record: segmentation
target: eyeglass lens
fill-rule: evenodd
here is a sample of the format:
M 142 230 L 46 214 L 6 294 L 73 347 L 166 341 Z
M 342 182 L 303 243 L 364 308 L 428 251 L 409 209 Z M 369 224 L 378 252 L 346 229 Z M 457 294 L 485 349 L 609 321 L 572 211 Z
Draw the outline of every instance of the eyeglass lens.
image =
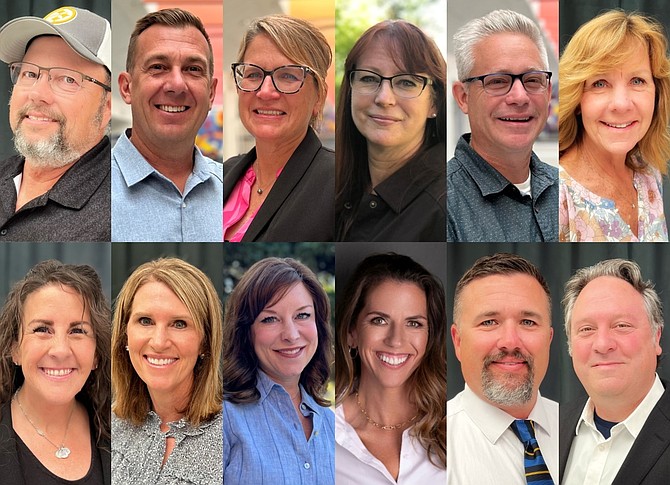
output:
M 534 94 L 542 92 L 547 89 L 548 81 L 548 76 L 542 72 L 529 72 L 514 76 L 510 74 L 496 74 L 488 75 L 483 78 L 483 87 L 489 94 L 496 95 L 500 95 L 507 94 L 511 89 L 513 83 L 516 78 L 520 78 L 525 89 L 529 93 Z
M 23 87 L 30 87 L 35 85 L 40 76 L 40 71 L 46 71 L 50 85 L 54 91 L 68 94 L 72 94 L 79 91 L 83 82 L 83 78 L 81 74 L 76 71 L 64 68 L 40 68 L 39 66 L 29 63 L 15 63 L 10 66 L 10 74 L 13 84 Z
M 426 82 L 424 78 L 408 74 L 392 76 L 390 80 L 393 92 L 397 95 L 406 98 L 410 98 L 419 96 L 425 87 Z M 383 79 L 380 75 L 371 71 L 359 70 L 355 70 L 351 72 L 350 81 L 353 90 L 363 94 L 373 94 L 379 89 Z
M 276 89 L 283 93 L 288 94 L 296 93 L 302 86 L 306 75 L 305 71 L 302 67 L 294 66 L 284 66 L 271 71 L 271 74 L 255 66 L 246 64 L 242 64 L 235 67 L 235 76 L 238 87 L 243 90 L 248 91 L 256 91 L 261 87 L 266 75 L 270 75 Z

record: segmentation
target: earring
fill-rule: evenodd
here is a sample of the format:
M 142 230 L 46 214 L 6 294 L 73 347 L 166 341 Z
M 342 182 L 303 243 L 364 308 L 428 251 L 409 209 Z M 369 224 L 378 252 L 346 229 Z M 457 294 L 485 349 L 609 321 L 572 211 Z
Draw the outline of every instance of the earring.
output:
M 129 347 L 127 344 L 125 347 L 126 352 L 127 351 L 129 351 Z
M 205 357 L 205 353 L 203 353 L 199 355 L 200 359 L 204 359 Z
M 16 367 L 20 367 L 20 364 L 17 362 L 13 362 Z
M 353 347 L 349 346 L 349 353 L 351 358 L 354 359 L 358 356 L 358 351 L 356 347 Z
M 431 116 L 431 118 L 435 118 L 437 117 L 437 113 L 432 113 Z

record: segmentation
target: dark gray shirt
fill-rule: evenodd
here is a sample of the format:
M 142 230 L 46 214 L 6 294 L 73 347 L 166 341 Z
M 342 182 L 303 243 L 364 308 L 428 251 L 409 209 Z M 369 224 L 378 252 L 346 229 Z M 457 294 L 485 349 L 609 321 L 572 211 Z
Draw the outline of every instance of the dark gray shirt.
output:
M 110 241 L 110 210 L 111 206 L 110 191 L 110 140 L 105 136 L 98 144 L 86 153 L 63 174 L 50 190 L 30 201 L 16 211 L 17 192 L 14 179 L 17 175 L 22 173 L 25 160 L 23 156 L 14 156 L 2 162 L 0 166 L 0 241 Z
M 509 181 L 473 150 L 469 143 L 470 135 L 466 134 L 459 139 L 454 156 L 447 164 L 447 190 L 448 242 L 537 242 L 558 240 L 558 169 L 540 161 L 534 153 L 531 154 L 530 166 L 531 178 L 531 196 L 525 196 Z

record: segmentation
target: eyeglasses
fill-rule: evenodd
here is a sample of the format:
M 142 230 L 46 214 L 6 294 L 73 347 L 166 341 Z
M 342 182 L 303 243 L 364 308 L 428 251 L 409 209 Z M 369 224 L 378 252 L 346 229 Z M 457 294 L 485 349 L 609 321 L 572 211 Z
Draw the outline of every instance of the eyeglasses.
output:
M 419 96 L 423 91 L 427 85 L 431 85 L 433 81 L 427 77 L 415 74 L 403 73 L 388 77 L 383 76 L 373 71 L 360 69 L 356 69 L 349 72 L 349 79 L 352 90 L 357 93 L 362 94 L 374 94 L 379 90 L 381 85 L 384 80 L 388 80 L 395 95 L 405 98 L 414 98 Z
M 110 93 L 111 87 L 106 85 L 99 81 L 78 71 L 60 67 L 52 67 L 48 68 L 39 66 L 28 62 L 16 62 L 9 65 L 10 75 L 11 80 L 14 85 L 22 87 L 31 87 L 35 85 L 40 77 L 42 70 L 47 73 L 49 83 L 52 89 L 55 93 L 68 95 L 77 93 L 82 87 L 84 81 L 88 81 L 98 85 Z
M 532 94 L 538 94 L 546 91 L 552 75 L 552 73 L 547 71 L 530 71 L 519 74 L 499 73 L 494 73 L 465 79 L 461 82 L 468 83 L 476 81 L 481 81 L 485 92 L 490 95 L 495 96 L 505 95 L 509 93 L 516 79 L 521 81 L 527 93 Z
M 285 94 L 295 94 L 302 88 L 305 79 L 308 73 L 313 73 L 309 67 L 297 65 L 287 65 L 278 67 L 272 70 L 266 70 L 254 64 L 248 63 L 233 63 L 231 66 L 237 87 L 241 90 L 247 92 L 254 92 L 260 89 L 266 77 L 270 76 L 275 89 L 279 92 Z

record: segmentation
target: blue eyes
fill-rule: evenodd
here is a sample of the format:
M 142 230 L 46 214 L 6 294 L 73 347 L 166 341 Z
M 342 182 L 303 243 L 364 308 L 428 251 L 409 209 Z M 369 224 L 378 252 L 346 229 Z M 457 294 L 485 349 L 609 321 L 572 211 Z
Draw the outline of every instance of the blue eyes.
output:
M 272 315 L 262 318 L 259 323 L 269 324 L 272 323 L 277 323 L 281 320 L 276 316 Z M 294 318 L 296 320 L 309 320 L 313 315 L 309 312 L 301 312 L 296 314 Z
M 137 321 L 139 325 L 147 327 L 154 325 L 154 321 L 149 317 L 140 317 Z M 174 320 L 170 325 L 177 329 L 186 329 L 188 326 L 187 322 L 183 320 Z

